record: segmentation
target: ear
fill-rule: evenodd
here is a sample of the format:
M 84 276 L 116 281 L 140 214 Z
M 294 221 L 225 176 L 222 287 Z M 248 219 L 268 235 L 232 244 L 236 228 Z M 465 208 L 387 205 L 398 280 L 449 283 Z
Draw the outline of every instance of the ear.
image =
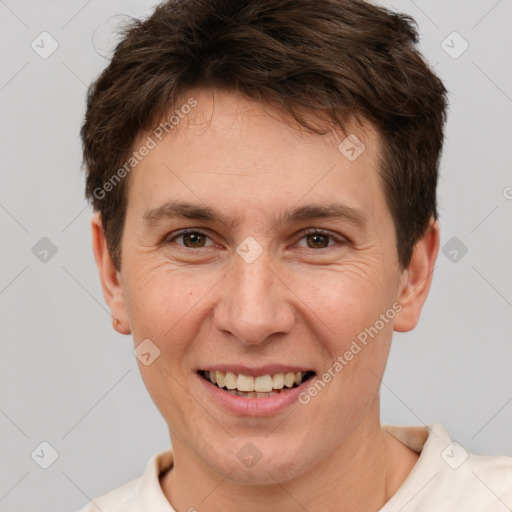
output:
M 415 245 L 410 263 L 407 269 L 403 271 L 399 290 L 398 301 L 402 306 L 402 309 L 395 318 L 394 326 L 394 330 L 398 332 L 406 332 L 412 330 L 417 324 L 424 304 L 429 292 L 433 276 L 433 271 L 439 248 L 439 223 L 432 218 L 428 228 L 423 236 Z
M 121 334 L 130 334 L 129 324 L 124 295 L 124 291 L 121 278 L 121 274 L 116 269 L 111 257 L 107 244 L 100 214 L 95 212 L 91 221 L 93 250 L 100 278 L 103 294 L 106 301 L 110 309 L 113 320 L 113 326 L 115 330 Z

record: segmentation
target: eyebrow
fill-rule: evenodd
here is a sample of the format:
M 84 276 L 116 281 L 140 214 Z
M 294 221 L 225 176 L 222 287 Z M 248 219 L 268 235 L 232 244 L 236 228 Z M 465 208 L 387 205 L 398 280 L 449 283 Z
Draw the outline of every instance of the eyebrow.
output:
M 151 210 L 146 211 L 143 216 L 143 223 L 145 228 L 149 230 L 163 221 L 175 219 L 186 219 L 210 221 L 218 221 L 231 227 L 234 227 L 234 223 L 212 208 L 207 206 L 179 201 L 169 201 L 161 206 Z
M 232 229 L 238 224 L 237 220 L 233 221 L 227 218 L 222 214 L 209 206 L 180 201 L 169 201 L 159 207 L 146 211 L 143 216 L 144 229 L 150 230 L 160 223 L 166 221 L 176 219 L 187 219 L 220 222 Z M 327 204 L 319 205 L 312 204 L 293 208 L 280 214 L 275 220 L 275 224 L 282 225 L 297 223 L 309 220 L 321 219 L 341 219 L 353 224 L 358 227 L 363 228 L 367 226 L 367 217 L 362 210 L 337 202 L 332 202 Z
M 298 223 L 303 221 L 323 218 L 327 219 L 332 218 L 345 220 L 359 227 L 366 227 L 367 223 L 367 217 L 361 209 L 349 206 L 339 202 L 333 202 L 323 205 L 307 205 L 295 208 L 285 212 L 279 216 L 275 223 L 279 224 Z

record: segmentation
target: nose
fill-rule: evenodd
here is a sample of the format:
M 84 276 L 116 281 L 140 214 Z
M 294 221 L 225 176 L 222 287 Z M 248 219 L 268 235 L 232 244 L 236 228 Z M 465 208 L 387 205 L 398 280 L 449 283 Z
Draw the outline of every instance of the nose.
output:
M 221 291 L 221 297 L 216 306 L 214 314 L 214 324 L 217 329 L 232 336 L 245 345 L 261 345 L 269 342 L 277 334 L 285 334 L 290 332 L 295 320 L 295 316 L 290 297 L 291 291 L 278 276 L 279 271 L 272 262 L 266 250 L 256 260 L 249 263 L 236 254 L 232 270 L 225 277 Z

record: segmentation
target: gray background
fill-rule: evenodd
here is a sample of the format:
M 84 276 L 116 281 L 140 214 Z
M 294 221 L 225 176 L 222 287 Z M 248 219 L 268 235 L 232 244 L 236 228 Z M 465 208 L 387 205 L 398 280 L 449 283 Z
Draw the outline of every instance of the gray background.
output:
M 0 191 L 1 248 L 0 291 L 2 355 L 0 359 L 0 427 L 1 437 L 0 510 L 74 510 L 93 498 L 141 474 L 150 456 L 169 446 L 167 428 L 144 388 L 132 351 L 132 339 L 115 333 L 102 296 L 91 250 L 89 223 L 91 212 L 84 199 L 78 131 L 83 117 L 86 86 L 107 63 L 101 55 L 112 45 L 113 15 L 121 13 L 139 16 L 149 12 L 153 1 L 0 1 L 1 74 L 0 79 L 2 185 Z M 399 424 L 442 423 L 465 448 L 482 453 L 512 455 L 512 387 L 510 378 L 512 310 L 512 231 L 510 227 L 512 201 L 511 149 L 512 63 L 512 1 L 403 1 L 386 4 L 413 15 L 419 24 L 423 51 L 450 90 L 451 105 L 439 190 L 442 239 L 446 254 L 439 253 L 432 292 L 416 331 L 396 336 L 382 388 L 382 422 Z M 47 469 L 40 468 L 30 455 L 45 440 L 58 452 L 58 459 Z M 30 45 L 45 30 L 58 42 L 58 50 L 43 60 Z M 31 249 L 44 236 L 57 247 L 57 254 L 47 253 L 45 263 Z M 452 32 L 457 31 L 470 46 L 456 58 L 465 43 Z

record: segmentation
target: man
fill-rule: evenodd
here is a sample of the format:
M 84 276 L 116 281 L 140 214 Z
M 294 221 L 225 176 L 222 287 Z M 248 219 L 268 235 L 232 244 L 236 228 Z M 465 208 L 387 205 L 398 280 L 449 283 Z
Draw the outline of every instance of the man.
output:
M 104 293 L 117 332 L 133 335 L 141 373 L 150 394 L 169 427 L 172 449 L 152 457 L 143 476 L 95 500 L 82 511 L 111 511 L 332 510 L 355 511 L 497 511 L 512 506 L 512 460 L 504 457 L 483 457 L 461 451 L 439 424 L 426 427 L 382 427 L 379 415 L 379 388 L 394 331 L 413 330 L 428 294 L 439 243 L 436 203 L 436 187 L 446 111 L 446 90 L 416 50 L 417 36 L 411 19 L 358 0 L 255 0 L 251 1 L 187 0 L 163 3 L 148 20 L 135 22 L 126 32 L 108 67 L 91 87 L 82 135 L 87 176 L 87 195 L 97 210 L 92 222 L 94 252 Z

